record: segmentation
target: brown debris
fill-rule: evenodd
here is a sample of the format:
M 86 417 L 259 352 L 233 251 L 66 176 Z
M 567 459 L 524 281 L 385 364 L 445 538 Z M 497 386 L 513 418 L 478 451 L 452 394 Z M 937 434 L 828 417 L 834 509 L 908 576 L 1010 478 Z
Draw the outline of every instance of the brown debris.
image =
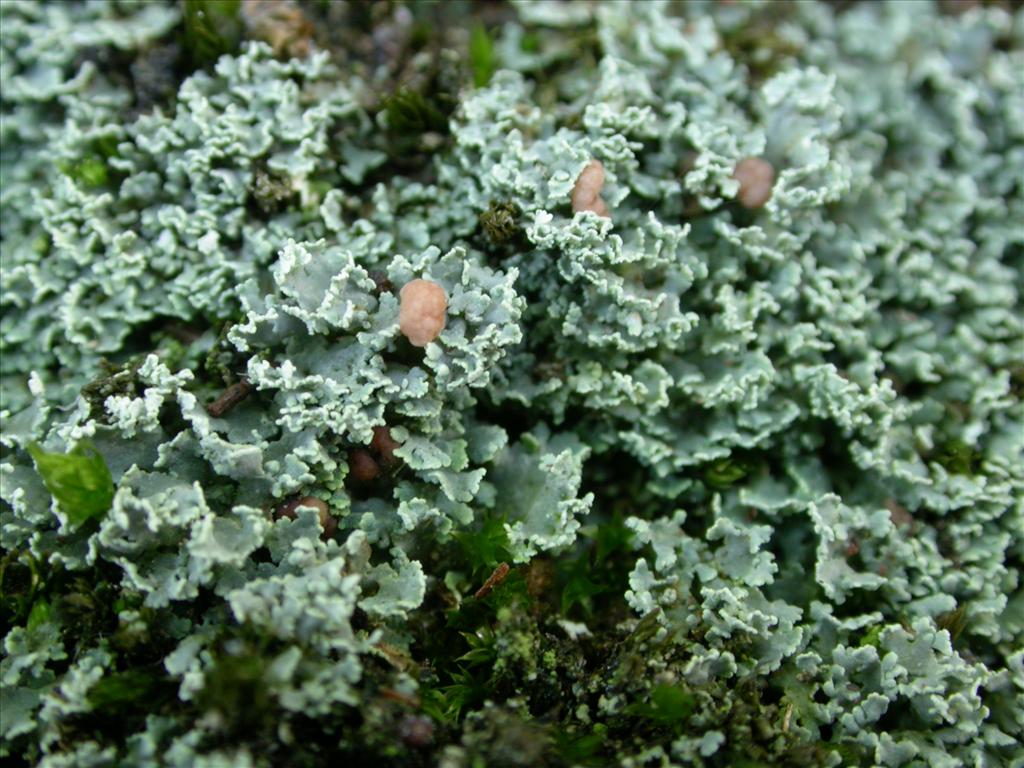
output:
M 276 56 L 305 58 L 311 52 L 316 29 L 297 4 L 291 0 L 243 0 L 240 14 L 251 37 L 262 40 L 270 44 Z
M 421 705 L 419 698 L 413 695 L 400 692 L 390 688 L 382 687 L 378 691 L 381 697 L 389 700 L 394 701 L 413 708 L 417 708 Z
M 484 598 L 498 585 L 505 580 L 510 571 L 510 566 L 504 562 L 499 564 L 477 592 L 473 595 L 478 600 Z
M 244 378 L 238 382 L 229 386 L 219 397 L 207 406 L 207 411 L 210 416 L 216 418 L 222 417 L 248 396 L 255 388 Z
M 370 278 L 375 282 L 374 294 L 378 296 L 384 293 L 394 293 L 394 287 L 391 281 L 383 271 L 379 270 L 374 270 L 369 273 Z
M 893 523 L 898 526 L 911 526 L 914 520 L 908 510 L 893 499 L 887 499 L 883 504 L 889 511 Z
M 399 671 L 409 673 L 420 666 L 404 651 L 383 641 L 379 641 L 373 647 L 379 651 L 385 660 L 393 667 Z M 418 699 L 415 706 L 419 706 Z
M 543 557 L 535 557 L 530 562 L 525 574 L 526 586 L 528 594 L 535 599 L 539 599 L 549 594 L 556 578 L 556 570 L 554 564 L 549 560 Z

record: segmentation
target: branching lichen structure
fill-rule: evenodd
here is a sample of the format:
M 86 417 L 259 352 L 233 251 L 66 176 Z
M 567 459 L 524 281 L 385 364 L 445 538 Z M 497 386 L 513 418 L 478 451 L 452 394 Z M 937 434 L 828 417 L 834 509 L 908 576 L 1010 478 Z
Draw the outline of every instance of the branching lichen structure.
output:
M 873 766 L 916 768 L 1024 766 L 1024 12 L 1018 2 L 524 1 L 491 4 L 234 0 L 38 2 L 0 2 L 0 634 L 0 759 L 45 768 L 259 768 L 331 765 L 462 768 Z

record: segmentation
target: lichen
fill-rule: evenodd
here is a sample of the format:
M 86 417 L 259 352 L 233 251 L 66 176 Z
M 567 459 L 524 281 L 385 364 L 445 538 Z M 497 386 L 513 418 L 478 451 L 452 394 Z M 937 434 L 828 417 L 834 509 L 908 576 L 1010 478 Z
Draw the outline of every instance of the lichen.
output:
M 955 15 L 932 3 L 604 2 L 529 0 L 475 7 L 417 3 L 10 2 L 0 3 L 0 384 L 0 624 L 0 756 L 15 765 L 80 766 L 619 766 L 865 765 L 894 767 L 1015 765 L 1024 735 L 1024 378 L 1024 185 L 1024 11 L 993 2 Z

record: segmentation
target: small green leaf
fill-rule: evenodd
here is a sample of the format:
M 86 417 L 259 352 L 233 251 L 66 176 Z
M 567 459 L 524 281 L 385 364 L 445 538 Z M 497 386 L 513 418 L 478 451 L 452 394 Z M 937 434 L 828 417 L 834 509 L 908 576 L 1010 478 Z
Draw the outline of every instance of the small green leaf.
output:
M 475 87 L 483 87 L 488 84 L 496 68 L 496 59 L 493 42 L 485 28 L 481 25 L 476 25 L 471 32 L 469 47 L 469 54 Z
M 749 469 L 743 461 L 730 458 L 724 458 L 713 463 L 705 470 L 704 479 L 707 485 L 714 489 L 723 490 L 729 488 L 748 474 Z
M 880 647 L 880 637 L 883 627 L 880 625 L 876 625 L 866 632 L 860 642 L 859 646 L 873 646 L 877 648 Z
M 102 516 L 110 509 L 115 491 L 111 474 L 102 456 L 92 444 L 83 442 L 78 444 L 67 454 L 45 452 L 36 444 L 29 446 L 28 450 L 45 485 L 73 525 L 78 526 L 91 519 Z
M 52 614 L 52 609 L 48 602 L 41 600 L 32 605 L 27 622 L 27 628 L 30 632 L 51 619 Z

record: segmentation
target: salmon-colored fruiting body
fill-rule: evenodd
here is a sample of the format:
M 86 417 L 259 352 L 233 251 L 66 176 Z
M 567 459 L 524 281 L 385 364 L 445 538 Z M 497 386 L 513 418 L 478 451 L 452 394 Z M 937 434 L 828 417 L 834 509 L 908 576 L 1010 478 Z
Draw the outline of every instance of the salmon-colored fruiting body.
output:
M 380 467 L 367 450 L 360 448 L 356 448 L 349 452 L 348 456 L 349 472 L 351 477 L 358 482 L 363 483 L 367 483 L 376 479 L 380 473 Z
M 392 465 L 396 460 L 394 453 L 395 449 L 399 448 L 402 444 L 393 439 L 389 429 L 385 426 L 377 426 L 373 428 L 373 437 L 370 444 L 370 449 L 378 455 L 380 459 L 385 465 Z
M 610 217 L 607 205 L 600 196 L 605 180 L 605 173 L 602 163 L 596 160 L 591 160 L 581 173 L 576 182 L 571 197 L 573 212 L 589 211 L 606 218 Z
M 762 158 L 754 157 L 749 157 L 740 161 L 735 167 L 733 177 L 741 184 L 737 197 L 741 205 L 749 209 L 757 209 L 766 204 L 771 197 L 775 174 L 772 164 Z
M 332 538 L 337 528 L 337 521 L 330 513 L 327 504 L 320 499 L 310 496 L 299 498 L 295 498 L 285 503 L 276 510 L 274 514 L 275 519 L 286 518 L 294 520 L 297 515 L 296 511 L 298 507 L 307 507 L 317 510 L 324 538 Z
M 429 280 L 415 279 L 406 284 L 400 291 L 399 325 L 401 333 L 406 336 L 411 344 L 418 347 L 423 347 L 436 339 L 445 327 L 446 321 L 447 297 L 443 287 L 437 283 Z

